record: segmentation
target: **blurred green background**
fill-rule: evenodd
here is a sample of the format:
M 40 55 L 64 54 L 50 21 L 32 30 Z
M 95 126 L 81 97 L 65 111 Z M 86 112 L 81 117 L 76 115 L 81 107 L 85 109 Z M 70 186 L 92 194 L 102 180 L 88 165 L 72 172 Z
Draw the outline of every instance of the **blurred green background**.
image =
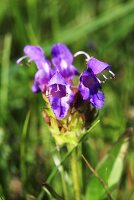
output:
M 112 70 L 116 75 L 116 79 L 108 81 L 103 87 L 106 97 L 106 102 L 99 114 L 100 123 L 93 129 L 84 146 L 83 153 L 90 162 L 95 168 L 113 146 L 113 145 L 126 129 L 133 126 L 134 122 L 134 0 L 70 0 L 66 1 L 54 0 L 1 0 L 0 5 L 0 104 L 0 199 L 36 199 L 40 192 L 42 185 L 51 173 L 55 165 L 53 158 L 56 152 L 55 144 L 42 117 L 42 111 L 44 103 L 40 94 L 35 95 L 31 91 L 32 81 L 36 70 L 33 64 L 29 67 L 16 65 L 16 60 L 23 55 L 23 47 L 27 44 L 38 45 L 42 46 L 49 59 L 50 57 L 51 45 L 58 42 L 62 42 L 68 45 L 73 53 L 82 50 L 87 52 L 91 55 L 112 65 Z M 115 199 L 124 200 L 134 200 L 134 140 L 132 136 L 128 151 L 122 159 L 121 169 L 117 164 L 116 171 L 119 176 L 116 192 Z M 92 188 L 92 174 L 87 167 L 85 163 L 81 163 L 84 171 L 85 178 L 82 185 L 82 191 L 83 199 L 92 200 L 98 200 L 93 196 L 89 197 L 90 189 L 87 187 Z M 52 188 L 55 188 L 56 192 L 62 196 L 62 188 L 59 174 L 57 174 L 51 183 Z M 70 195 L 69 199 L 73 199 L 72 195 L 71 180 L 67 164 L 68 158 L 64 163 L 66 167 L 66 180 Z M 82 56 L 76 59 L 75 64 L 81 71 L 85 69 L 85 62 Z M 52 199 L 55 197 L 51 197 L 47 193 L 44 199 Z M 105 199 L 100 197 L 97 199 Z

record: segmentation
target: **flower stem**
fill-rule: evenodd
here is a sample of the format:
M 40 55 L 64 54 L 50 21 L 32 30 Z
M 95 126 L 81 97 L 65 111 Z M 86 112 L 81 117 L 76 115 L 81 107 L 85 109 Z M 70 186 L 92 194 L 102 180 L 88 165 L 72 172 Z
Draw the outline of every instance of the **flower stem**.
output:
M 74 189 L 75 196 L 75 200 L 81 200 L 80 184 L 79 178 L 78 173 L 79 175 L 78 171 L 77 158 L 77 153 L 75 148 L 71 155 L 71 163 L 72 177 Z
M 65 200 L 68 200 L 68 196 L 66 184 L 65 180 L 64 171 L 63 167 L 62 166 L 61 175 L 62 185 L 63 189 L 64 197 Z
M 65 200 L 66 200 L 70 199 L 68 197 L 67 187 L 65 179 L 65 173 L 63 165 L 62 164 L 59 168 L 59 170 L 61 177 L 63 191 L 64 197 Z M 57 147 L 57 151 L 60 162 L 61 162 L 62 159 L 61 156 L 60 148 Z

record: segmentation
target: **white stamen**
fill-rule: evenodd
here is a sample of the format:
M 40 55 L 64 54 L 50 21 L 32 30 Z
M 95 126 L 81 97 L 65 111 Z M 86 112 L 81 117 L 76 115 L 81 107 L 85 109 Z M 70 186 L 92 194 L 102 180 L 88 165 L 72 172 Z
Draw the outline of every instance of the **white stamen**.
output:
M 108 79 L 105 75 L 101 73 L 103 77 L 107 80 Z
M 97 77 L 96 77 L 99 83 L 102 84 L 100 83 L 105 83 L 107 81 L 102 81 Z
M 96 77 L 99 83 L 103 82 L 101 81 L 99 81 L 101 80 L 97 77 Z
M 23 60 L 29 56 L 24 56 L 20 58 L 19 58 L 16 63 L 18 64 Z
M 29 58 L 28 63 L 32 62 L 31 58 L 30 60 Z
M 49 96 L 49 93 L 47 89 L 46 92 L 46 96 Z
M 57 91 L 56 92 L 60 91 L 59 85 L 57 83 Z
M 109 73 L 114 77 L 115 77 L 115 74 L 111 71 L 109 69 Z
M 86 59 L 88 62 L 91 57 L 85 52 L 83 51 L 79 51 L 75 53 L 74 56 L 75 57 L 79 56 L 77 55 L 82 55 L 82 54 L 86 56 L 88 58 Z
M 106 81 L 101 81 L 101 83 L 106 83 Z

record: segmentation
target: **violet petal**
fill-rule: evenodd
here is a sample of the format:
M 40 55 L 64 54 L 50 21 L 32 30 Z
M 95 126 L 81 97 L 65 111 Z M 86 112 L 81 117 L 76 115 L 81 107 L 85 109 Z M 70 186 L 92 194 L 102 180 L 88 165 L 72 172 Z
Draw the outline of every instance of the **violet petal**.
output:
M 98 91 L 96 94 L 92 95 L 91 94 L 90 100 L 91 104 L 95 107 L 99 109 L 104 105 L 105 99 L 104 93 L 102 91 Z
M 72 65 L 73 61 L 73 56 L 71 52 L 66 45 L 60 43 L 56 43 L 58 44 L 53 45 L 51 53 L 52 53 L 52 62 L 55 67 L 56 68 L 58 69 L 64 78 L 69 78 L 71 79 L 74 75 L 78 75 L 79 73 L 77 69 Z
M 88 62 L 87 67 L 87 68 L 92 70 L 94 74 L 98 74 L 102 72 L 104 70 L 109 70 L 111 66 L 108 64 L 97 59 L 93 57 L 91 57 Z
M 41 58 L 45 58 L 44 53 L 41 47 L 38 46 L 28 45 L 24 47 L 24 53 L 27 54 L 25 55 L 29 57 L 31 61 L 37 61 L 43 59 Z
M 66 82 L 66 81 L 59 72 L 56 72 L 50 80 L 48 84 L 48 88 L 47 88 L 50 104 L 54 113 L 55 114 L 57 118 L 64 118 L 67 114 L 71 104 L 74 98 L 74 95 L 72 91 L 68 82 Z

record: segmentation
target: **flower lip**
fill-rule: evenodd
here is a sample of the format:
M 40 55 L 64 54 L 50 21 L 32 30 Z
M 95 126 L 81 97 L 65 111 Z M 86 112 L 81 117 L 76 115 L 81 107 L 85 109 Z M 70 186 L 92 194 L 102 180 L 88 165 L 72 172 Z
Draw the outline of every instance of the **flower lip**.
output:
M 48 89 L 48 95 L 52 95 L 50 96 L 61 98 L 67 95 L 66 88 L 67 84 L 68 85 L 70 84 L 66 82 L 66 81 L 58 71 L 57 70 L 50 80 L 47 87 Z
M 104 93 L 102 91 L 98 91 L 96 94 L 92 95 L 91 95 L 90 99 L 90 103 L 95 107 L 99 109 L 102 108 L 103 104 L 104 106 L 105 98 Z
M 91 70 L 87 70 L 84 72 L 83 73 L 80 78 L 80 80 L 83 84 L 83 85 L 91 90 L 94 90 L 96 88 L 100 88 L 100 85 L 96 77 Z
M 67 114 L 71 104 L 74 98 L 74 95 L 71 89 L 70 85 L 62 76 L 59 71 L 56 71 L 55 73 L 50 80 L 48 84 L 46 93 L 48 94 L 48 99 L 49 97 L 50 104 L 54 113 L 56 117 L 56 118 L 60 119 L 66 117 Z
M 51 86 L 49 86 L 49 94 L 53 96 L 54 97 L 61 98 L 66 96 L 67 95 L 66 90 L 66 86 L 64 85 L 59 85 L 61 84 L 57 85 L 59 84 L 55 84 Z
M 101 108 L 104 104 L 104 94 L 100 91 L 98 90 L 102 87 L 101 86 L 96 76 L 92 71 L 91 69 L 88 69 L 81 75 L 80 80 L 79 91 L 83 99 L 84 100 L 88 100 L 93 106 L 97 108 Z

